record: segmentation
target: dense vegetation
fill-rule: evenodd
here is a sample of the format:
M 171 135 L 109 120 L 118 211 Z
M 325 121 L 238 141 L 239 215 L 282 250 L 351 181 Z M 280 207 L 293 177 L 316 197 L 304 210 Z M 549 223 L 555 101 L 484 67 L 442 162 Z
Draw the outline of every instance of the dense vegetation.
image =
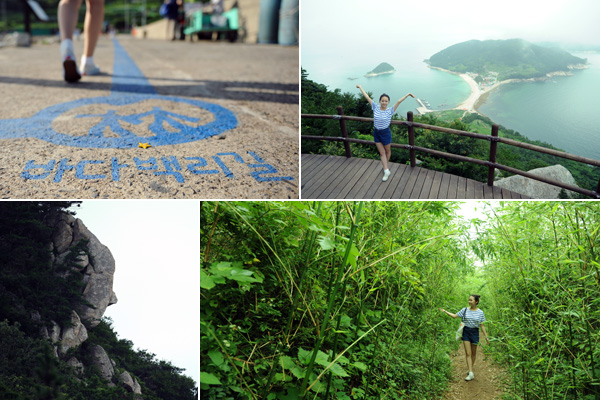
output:
M 510 39 L 508 40 L 487 40 L 483 41 L 473 40 L 453 45 L 433 55 L 429 60 L 430 65 L 461 73 L 470 72 L 485 74 L 490 71 L 499 73 L 498 79 L 502 80 L 514 78 L 519 79 L 541 77 L 551 72 L 562 71 L 567 71 L 569 65 L 581 64 L 587 61 L 574 56 L 564 50 L 539 46 L 520 39 Z
M 87 251 L 86 242 L 81 242 L 71 247 L 73 258 L 66 257 L 64 264 L 53 270 L 49 245 L 52 231 L 49 225 L 55 215 L 72 206 L 77 202 L 1 202 L 0 207 L 0 399 L 66 399 L 99 400 L 134 397 L 122 387 L 108 387 L 94 367 L 87 367 L 81 377 L 63 360 L 57 359 L 53 352 L 51 343 L 39 334 L 42 328 L 51 326 L 50 321 L 55 321 L 64 327 L 69 323 L 71 311 L 76 304 L 84 301 L 81 292 L 83 274 L 72 273 L 63 279 L 61 272 L 68 269 L 78 254 Z M 156 360 L 153 354 L 143 350 L 134 350 L 132 341 L 117 338 L 110 320 L 103 320 L 100 325 L 88 331 L 89 338 L 78 348 L 72 350 L 68 357 L 74 356 L 89 366 L 86 349 L 95 344 L 101 344 L 115 362 L 117 370 L 127 370 L 139 380 L 145 399 L 161 400 L 170 399 L 197 399 L 197 389 L 194 380 L 180 374 L 181 370 L 167 362 Z M 40 318 L 32 317 L 36 312 Z
M 335 399 L 441 399 L 451 374 L 449 355 L 459 346 L 454 340 L 455 321 L 437 311 L 438 306 L 456 311 L 465 306 L 468 294 L 482 294 L 481 308 L 485 311 L 492 344 L 483 349 L 509 371 L 513 379 L 505 389 L 505 399 L 600 399 L 598 361 L 600 357 L 600 288 L 598 248 L 600 244 L 600 207 L 592 202 L 507 202 L 488 207 L 488 221 L 475 220 L 470 224 L 456 215 L 457 203 L 443 202 L 286 202 L 204 202 L 201 211 L 201 398 L 292 399 L 304 398 Z M 470 203 L 481 208 L 484 203 Z
M 331 91 L 325 86 L 309 79 L 307 73 L 303 68 L 302 75 L 301 110 L 303 114 L 319 114 L 332 115 L 337 114 L 336 107 L 341 105 L 346 115 L 373 118 L 372 111 L 362 96 L 352 93 L 343 93 L 338 89 Z M 600 169 L 579 163 L 527 150 L 501 144 L 498 147 L 497 162 L 515 168 L 526 171 L 537 168 L 558 164 L 562 165 L 569 170 L 580 187 L 592 190 L 596 188 Z M 415 132 L 415 145 L 484 160 L 489 159 L 489 142 L 417 128 Z M 485 134 L 491 134 L 492 120 L 477 114 L 468 114 L 463 117 L 464 112 L 455 111 L 414 116 L 416 122 Z M 417 157 L 425 168 L 446 172 L 484 182 L 487 180 L 487 168 L 473 164 L 454 161 L 418 152 Z M 330 136 L 341 136 L 339 122 L 332 120 L 302 118 L 301 123 L 301 135 Z M 338 142 L 302 140 L 302 153 L 340 155 L 345 155 L 343 145 Z M 356 139 L 372 140 L 372 123 L 346 121 L 349 136 Z M 514 130 L 500 126 L 499 136 L 548 148 L 557 149 L 546 142 L 530 140 Z M 374 146 L 357 144 L 351 144 L 353 156 L 362 158 L 379 159 L 379 154 Z M 406 127 L 391 125 L 392 143 L 408 144 L 408 131 Z M 409 159 L 408 151 L 400 149 L 392 149 L 391 162 L 407 163 Z M 511 175 L 508 172 L 499 171 L 502 177 Z M 395 114 L 394 119 L 404 119 Z
M 408 394 L 419 399 L 442 393 L 450 373 L 449 353 L 452 346 L 449 321 L 435 316 L 436 304 L 450 304 L 456 302 L 456 282 L 472 268 L 460 244 L 461 228 L 451 223 L 451 206 L 443 203 L 338 203 L 265 202 L 261 203 L 205 203 L 202 208 L 201 243 L 204 261 L 201 271 L 201 390 L 203 399 L 238 398 L 295 399 L 299 397 L 348 399 L 395 398 Z M 443 277 L 441 270 L 451 271 Z
M 530 202 L 505 204 L 502 210 L 494 215 L 487 226 L 481 227 L 478 242 L 473 244 L 473 250 L 484 260 L 485 270 L 488 275 L 489 291 L 496 325 L 495 354 L 500 361 L 508 364 L 513 377 L 512 392 L 521 399 L 548 399 L 561 398 L 592 400 L 600 400 L 600 257 L 600 208 L 596 202 L 545 203 Z

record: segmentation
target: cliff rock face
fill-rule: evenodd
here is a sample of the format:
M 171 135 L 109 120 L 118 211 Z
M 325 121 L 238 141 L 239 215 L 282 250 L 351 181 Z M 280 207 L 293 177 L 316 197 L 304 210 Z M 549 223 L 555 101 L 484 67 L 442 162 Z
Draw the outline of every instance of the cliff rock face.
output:
M 97 326 L 108 306 L 117 302 L 117 298 L 112 288 L 115 268 L 115 261 L 109 249 L 100 242 L 87 228 L 80 220 L 66 214 L 61 214 L 55 225 L 55 230 L 53 236 L 53 252 L 55 256 L 54 264 L 59 264 L 69 253 L 68 247 L 75 245 L 81 240 L 88 240 L 89 255 L 80 256 L 78 262 L 78 271 L 83 271 L 85 275 L 84 280 L 86 286 L 83 293 L 86 301 L 90 303 L 93 307 L 82 305 L 76 310 L 83 324 L 89 329 Z
M 558 199 L 561 188 L 518 175 L 517 175 L 495 181 L 493 185 L 503 188 L 522 194 L 535 199 Z M 552 166 L 540 168 L 528 171 L 533 174 L 576 186 L 575 180 L 569 171 L 563 165 L 556 165 Z M 567 191 L 571 196 L 573 192 Z
M 55 344 L 55 356 L 66 359 L 70 350 L 79 346 L 88 339 L 88 330 L 92 329 L 98 325 L 108 306 L 117 303 L 117 298 L 113 290 L 113 280 L 115 269 L 115 261 L 109 249 L 98 240 L 79 219 L 67 214 L 60 214 L 53 223 L 52 243 L 50 245 L 53 265 L 58 275 L 64 277 L 74 273 L 82 273 L 85 286 L 83 293 L 84 300 L 90 304 L 81 304 L 72 311 L 70 325 L 63 327 L 53 321 L 49 329 L 43 328 L 41 334 Z M 101 346 L 95 345 L 90 347 L 89 354 L 93 366 L 97 367 L 107 386 L 121 385 L 137 395 L 141 395 L 141 388 L 137 380 L 127 371 L 122 372 L 119 376 L 115 376 L 115 363 Z M 63 271 L 58 267 L 70 256 L 73 247 L 79 244 L 81 240 L 87 241 L 87 246 L 86 254 L 80 253 L 70 265 L 69 270 Z M 82 374 L 86 366 L 75 357 L 70 357 L 67 363 L 75 368 L 78 373 Z M 34 312 L 31 319 L 39 319 L 39 313 Z

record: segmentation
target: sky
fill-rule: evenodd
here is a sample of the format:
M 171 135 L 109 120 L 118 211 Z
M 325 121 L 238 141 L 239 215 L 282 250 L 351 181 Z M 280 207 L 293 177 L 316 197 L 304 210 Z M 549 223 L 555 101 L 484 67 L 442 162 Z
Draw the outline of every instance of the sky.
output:
M 481 40 L 521 38 L 531 42 L 548 41 L 572 44 L 577 43 L 600 45 L 600 25 L 597 20 L 600 13 L 600 0 L 505 0 L 500 2 L 485 0 L 450 1 L 444 0 L 416 1 L 392 0 L 302 0 L 301 13 L 301 58 L 329 53 L 352 52 L 369 56 L 372 51 L 401 51 L 403 46 L 420 46 L 424 54 L 432 55 L 451 45 L 473 39 Z
M 199 372 L 199 341 L 200 335 L 199 306 L 199 256 L 200 252 L 199 201 L 135 200 L 98 200 L 94 201 L 83 201 L 80 208 L 75 208 L 76 215 L 101 242 L 109 248 L 115 259 L 116 265 L 113 288 L 118 298 L 118 303 L 107 308 L 105 315 L 113 318 L 113 327 L 121 339 L 126 339 L 134 342 L 134 349 L 142 349 L 155 354 L 157 359 L 171 362 L 174 366 L 185 369 L 184 374 L 198 382 Z

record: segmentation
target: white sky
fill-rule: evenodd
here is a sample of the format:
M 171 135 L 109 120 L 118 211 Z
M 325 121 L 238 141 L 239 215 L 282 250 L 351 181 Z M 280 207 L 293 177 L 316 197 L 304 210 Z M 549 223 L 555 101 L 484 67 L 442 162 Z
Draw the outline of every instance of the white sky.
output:
M 413 1 L 391 0 L 302 0 L 301 11 L 301 55 L 318 55 L 322 53 L 342 50 L 359 53 L 379 49 L 383 51 L 400 52 L 403 46 L 421 46 L 429 56 L 451 45 L 473 39 L 479 40 L 521 38 L 532 42 L 546 41 L 600 45 L 600 0 L 506 0 L 500 1 L 478 0 L 449 1 L 445 0 Z
M 113 287 L 119 302 L 109 307 L 104 315 L 113 318 L 113 325 L 120 338 L 132 341 L 135 349 L 143 349 L 156 355 L 156 359 L 170 361 L 174 366 L 187 369 L 183 372 L 198 382 L 199 372 L 199 340 L 200 336 L 199 317 L 199 234 L 199 202 L 182 200 L 172 201 L 137 200 L 133 201 L 100 200 L 83 202 L 80 208 L 75 208 L 77 216 L 100 241 L 110 249 L 116 261 L 116 268 Z

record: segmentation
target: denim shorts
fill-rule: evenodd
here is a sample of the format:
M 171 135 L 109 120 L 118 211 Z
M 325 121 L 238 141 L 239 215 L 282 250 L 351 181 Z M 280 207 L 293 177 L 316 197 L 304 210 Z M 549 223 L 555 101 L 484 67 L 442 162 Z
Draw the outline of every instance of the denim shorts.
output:
M 384 129 L 378 129 L 374 128 L 374 141 L 377 143 L 382 143 L 383 145 L 387 145 L 391 143 L 392 140 L 391 131 L 388 125 L 388 127 Z
M 474 344 L 478 344 L 479 342 L 479 328 L 474 328 L 466 327 L 466 325 L 463 329 L 462 340 L 470 342 Z

